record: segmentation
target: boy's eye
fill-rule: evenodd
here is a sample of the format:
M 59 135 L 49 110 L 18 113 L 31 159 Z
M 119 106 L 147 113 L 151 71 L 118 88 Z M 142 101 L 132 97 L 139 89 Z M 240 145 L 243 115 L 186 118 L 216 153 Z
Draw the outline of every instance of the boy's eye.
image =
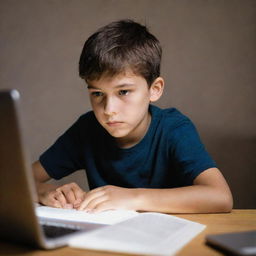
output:
M 129 91 L 127 90 L 120 90 L 119 93 L 119 95 L 128 95 L 129 93 Z
M 92 96 L 97 97 L 103 96 L 103 93 L 99 91 L 95 91 L 91 93 Z

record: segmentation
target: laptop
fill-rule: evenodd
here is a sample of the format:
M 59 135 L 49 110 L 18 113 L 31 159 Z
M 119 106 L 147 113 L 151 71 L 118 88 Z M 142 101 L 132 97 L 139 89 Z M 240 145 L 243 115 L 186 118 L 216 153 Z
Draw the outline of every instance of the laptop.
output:
M 256 256 L 256 229 L 251 231 L 236 232 L 230 233 L 218 234 L 208 235 L 206 238 L 206 244 L 212 247 L 225 253 L 225 255 L 229 255 L 250 256 Z
M 51 249 L 67 245 L 68 240 L 79 234 L 99 228 L 106 225 L 90 223 L 83 223 L 61 220 L 52 219 L 47 218 L 47 223 L 44 218 L 38 218 L 35 211 L 36 191 L 31 168 L 31 162 L 29 161 L 27 151 L 25 150 L 23 128 L 22 123 L 22 119 L 20 111 L 20 93 L 16 90 L 5 90 L 0 92 L 0 203 L 0 239 L 29 245 L 38 248 Z

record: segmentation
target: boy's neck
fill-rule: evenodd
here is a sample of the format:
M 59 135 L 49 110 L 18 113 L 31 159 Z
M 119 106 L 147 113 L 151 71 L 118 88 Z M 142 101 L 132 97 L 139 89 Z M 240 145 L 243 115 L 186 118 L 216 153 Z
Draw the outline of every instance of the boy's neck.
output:
M 140 142 L 143 139 L 147 132 L 151 122 L 151 114 L 148 112 L 147 116 L 135 129 L 131 134 L 125 137 L 120 138 L 116 138 L 116 142 L 118 147 L 123 148 L 130 148 L 134 146 Z

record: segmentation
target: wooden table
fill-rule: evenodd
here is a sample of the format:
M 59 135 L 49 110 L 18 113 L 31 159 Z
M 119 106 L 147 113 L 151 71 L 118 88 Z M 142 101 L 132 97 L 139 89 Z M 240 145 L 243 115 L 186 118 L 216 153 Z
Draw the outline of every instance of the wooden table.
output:
M 193 255 L 198 256 L 213 256 L 222 255 L 222 254 L 205 245 L 205 236 L 208 234 L 230 232 L 252 230 L 256 230 L 256 210 L 234 210 L 230 213 L 226 214 L 176 214 L 176 216 L 204 224 L 208 227 L 183 248 L 177 255 L 180 256 L 186 255 L 193 256 Z M 117 255 L 123 255 L 125 254 L 109 253 L 99 252 L 95 251 L 83 250 L 75 249 L 67 247 L 49 251 L 39 250 L 35 250 L 25 247 L 18 246 L 14 244 L 4 243 L 6 242 L 0 242 L 0 256 L 9 256 L 13 255 L 26 256 L 90 256 Z

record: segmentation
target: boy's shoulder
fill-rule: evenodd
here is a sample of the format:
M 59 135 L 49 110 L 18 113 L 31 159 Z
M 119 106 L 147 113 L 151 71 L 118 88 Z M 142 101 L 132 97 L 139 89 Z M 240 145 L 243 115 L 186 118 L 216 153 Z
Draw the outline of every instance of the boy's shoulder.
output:
M 151 105 L 150 107 L 150 111 L 154 119 L 158 121 L 161 124 L 166 127 L 174 129 L 184 125 L 187 124 L 192 124 L 191 120 L 185 115 L 175 108 L 170 108 L 162 109 L 156 106 Z
M 177 143 L 182 141 L 183 144 L 190 143 L 192 140 L 194 144 L 198 141 L 199 135 L 197 130 L 190 118 L 185 115 L 175 108 L 161 109 L 157 107 L 153 107 L 153 117 L 155 125 L 156 131 L 156 136 L 164 139 L 168 145 L 177 145 Z

